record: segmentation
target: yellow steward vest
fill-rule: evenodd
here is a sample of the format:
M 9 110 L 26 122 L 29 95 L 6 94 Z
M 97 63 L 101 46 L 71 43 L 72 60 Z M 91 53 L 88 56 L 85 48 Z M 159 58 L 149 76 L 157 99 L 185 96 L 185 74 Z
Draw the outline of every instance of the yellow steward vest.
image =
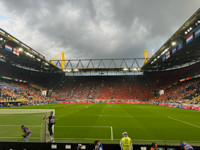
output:
M 131 139 L 129 137 L 125 137 L 123 138 L 122 139 L 122 150 L 130 150 L 131 146 Z

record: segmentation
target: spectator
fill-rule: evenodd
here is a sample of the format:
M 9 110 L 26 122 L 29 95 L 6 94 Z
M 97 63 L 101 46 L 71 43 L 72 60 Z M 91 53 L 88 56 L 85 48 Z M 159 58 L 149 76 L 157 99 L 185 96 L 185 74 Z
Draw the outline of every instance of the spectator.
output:
M 157 144 L 156 143 L 152 143 L 151 149 L 149 150 L 156 150 L 157 148 Z
M 95 150 L 103 150 L 103 146 L 100 142 L 100 141 L 97 140 L 94 142 L 95 146 Z
M 181 150 L 193 150 L 193 147 L 187 143 L 183 142 L 180 143 Z
M 77 150 L 81 150 L 82 144 L 78 144 L 77 149 Z

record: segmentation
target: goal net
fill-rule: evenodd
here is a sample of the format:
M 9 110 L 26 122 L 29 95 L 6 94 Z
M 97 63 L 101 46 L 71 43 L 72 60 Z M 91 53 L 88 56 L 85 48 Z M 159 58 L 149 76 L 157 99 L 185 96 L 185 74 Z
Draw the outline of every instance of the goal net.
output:
M 23 125 L 31 130 L 31 134 L 29 140 L 31 142 L 45 142 L 49 140 L 48 127 L 48 120 L 43 120 L 43 117 L 44 115 L 49 116 L 50 112 L 53 111 L 55 116 L 55 110 L 53 109 L 0 109 L 0 141 L 24 141 L 24 140 L 23 136 L 22 138 L 23 132 L 21 128 L 21 125 Z

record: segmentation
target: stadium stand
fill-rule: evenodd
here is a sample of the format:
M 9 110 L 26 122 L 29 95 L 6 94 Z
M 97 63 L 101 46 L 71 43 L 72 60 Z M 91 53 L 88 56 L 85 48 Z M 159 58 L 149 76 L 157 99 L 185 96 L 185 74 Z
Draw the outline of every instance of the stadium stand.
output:
M 3 80 L 0 80 L 0 99 L 1 101 L 8 100 L 16 100 L 21 101 L 19 100 L 28 101 L 48 101 L 49 99 L 41 94 L 41 91 L 39 91 L 33 87 L 30 86 L 32 85 L 26 84 L 15 82 Z
M 149 86 L 147 82 L 143 76 L 125 77 L 108 77 L 104 76 L 106 77 L 80 77 L 66 78 L 65 82 L 58 87 L 58 85 L 56 86 L 52 96 L 58 100 L 73 99 L 94 99 L 113 100 L 131 100 L 129 99 L 136 100 L 146 100 L 154 95 Z M 142 92 L 145 91 L 144 93 Z
M 49 80 L 50 76 L 41 76 L 37 78 L 38 74 L 32 70 L 31 74 L 16 67 L 9 67 L 5 65 L 1 65 L 0 74 L 13 77 L 18 77 L 23 79 L 27 79 L 31 78 L 32 83 L 26 84 L 19 83 L 15 82 L 11 82 L 4 80 L 1 81 L 0 86 L 2 93 L 4 93 L 1 99 L 18 99 L 33 100 L 41 101 L 50 100 L 41 95 L 41 91 L 36 90 L 35 88 L 30 85 L 33 84 L 41 89 L 46 89 L 53 88 L 53 94 L 51 99 L 58 100 L 68 100 L 66 99 L 75 100 L 77 99 L 82 100 L 90 99 L 113 100 L 138 100 L 142 101 L 147 100 L 156 100 L 154 101 L 163 100 L 191 100 L 199 96 L 199 83 L 198 79 L 180 83 L 179 80 L 186 77 L 199 74 L 199 72 L 196 68 L 200 67 L 200 63 L 188 67 L 169 71 L 156 72 L 150 72 L 145 74 L 145 76 L 122 76 L 118 77 L 114 76 L 90 77 L 63 77 L 58 79 L 56 78 L 52 78 L 52 82 L 48 84 L 45 82 L 39 80 L 43 80 L 47 77 Z M 165 94 L 160 96 L 155 97 L 153 91 L 158 91 L 162 89 L 165 89 Z M 13 74 L 13 69 L 15 71 Z M 43 82 L 45 84 L 40 84 Z
M 187 103 L 198 104 L 200 101 L 195 99 L 197 97 L 200 95 L 200 81 L 198 78 L 197 80 L 193 80 L 182 83 L 180 83 L 175 87 L 167 91 L 164 95 L 158 96 L 154 98 L 150 99 L 153 101 L 179 101 L 181 103 Z M 194 99 L 196 100 L 193 100 Z
M 148 80 L 152 86 L 152 87 L 155 91 L 160 89 L 164 89 L 166 90 L 168 89 L 170 85 L 175 84 L 181 79 L 184 78 L 191 76 L 197 75 L 200 74 L 200 70 L 196 69 L 199 68 L 200 68 L 200 63 L 199 63 L 186 67 L 179 69 L 165 71 L 155 72 L 149 72 L 145 74 L 148 79 Z

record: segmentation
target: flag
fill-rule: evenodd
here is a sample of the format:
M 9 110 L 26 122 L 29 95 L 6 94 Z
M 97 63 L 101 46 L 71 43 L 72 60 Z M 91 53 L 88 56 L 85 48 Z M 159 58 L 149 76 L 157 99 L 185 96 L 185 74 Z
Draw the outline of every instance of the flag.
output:
M 167 60 L 170 56 L 170 52 L 169 50 L 166 54 L 166 58 Z
M 189 44 L 191 41 L 192 43 L 193 37 L 193 33 L 192 33 L 188 35 L 186 39 L 186 43 Z
M 172 50 L 172 54 L 175 54 L 176 52 L 176 48 L 175 46 Z
M 18 51 L 15 47 L 13 50 L 13 54 L 17 55 L 18 57 L 19 55 L 19 49 Z
M 199 27 L 195 30 L 194 35 L 195 33 L 195 38 L 196 38 L 200 36 L 200 27 Z
M 183 48 L 183 41 L 181 40 L 178 44 L 177 49 L 179 50 Z
M 166 59 L 165 55 L 163 55 L 162 59 L 163 63 Z
M 10 45 L 6 44 L 5 45 L 5 50 L 10 51 L 8 52 L 12 52 L 12 47 Z

